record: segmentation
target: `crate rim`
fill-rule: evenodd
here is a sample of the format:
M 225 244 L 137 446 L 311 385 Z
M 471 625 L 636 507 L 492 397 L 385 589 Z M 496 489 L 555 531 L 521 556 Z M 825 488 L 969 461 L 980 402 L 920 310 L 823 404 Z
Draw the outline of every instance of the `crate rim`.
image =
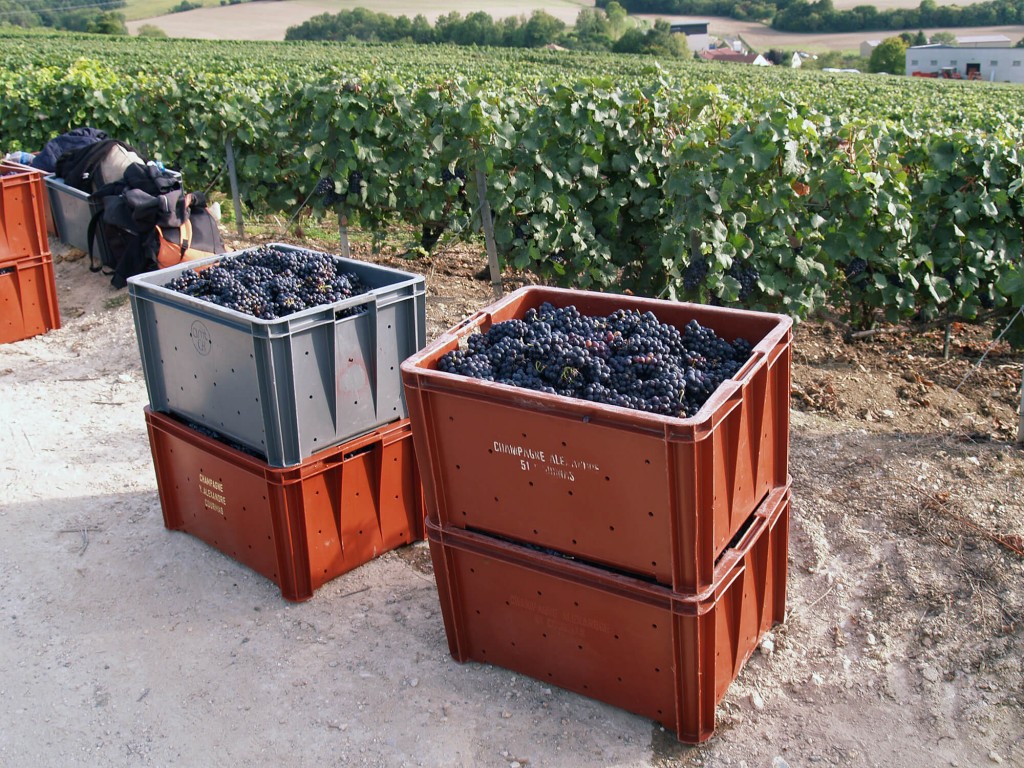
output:
M 504 404 L 597 424 L 636 427 L 668 436 L 699 430 L 709 432 L 742 401 L 742 393 L 753 372 L 764 361 L 772 364 L 782 341 L 792 334 L 793 319 L 787 315 L 751 310 L 716 307 L 689 302 L 680 302 L 627 295 L 539 286 L 523 286 L 463 320 L 402 362 L 400 369 L 406 383 L 428 391 L 438 391 L 458 396 L 482 396 Z M 639 310 L 699 308 L 699 313 L 724 316 L 741 314 L 764 321 L 773 320 L 776 324 L 752 349 L 750 357 L 733 377 L 723 382 L 692 417 L 682 418 L 649 413 L 625 407 L 587 401 L 441 371 L 425 362 L 444 348 L 453 345 L 480 328 L 493 324 L 493 314 L 531 293 L 560 300 L 555 306 L 569 306 L 579 294 L 617 298 Z M 444 381 L 458 382 L 459 391 L 455 393 L 442 385 Z
M 165 284 L 185 270 L 213 266 L 224 260 L 252 250 L 254 246 L 182 263 L 129 277 L 127 283 L 129 295 L 172 306 L 186 306 L 199 308 L 228 323 L 268 329 L 323 322 L 329 314 L 376 302 L 381 306 L 389 306 L 387 299 L 376 294 L 380 291 L 394 292 L 418 287 L 425 291 L 425 279 L 423 275 L 365 261 L 283 243 L 269 243 L 265 245 L 287 251 L 326 254 L 345 263 L 392 274 L 405 278 L 381 287 L 371 288 L 366 292 L 334 303 L 315 306 L 274 319 L 264 319 L 167 288 Z

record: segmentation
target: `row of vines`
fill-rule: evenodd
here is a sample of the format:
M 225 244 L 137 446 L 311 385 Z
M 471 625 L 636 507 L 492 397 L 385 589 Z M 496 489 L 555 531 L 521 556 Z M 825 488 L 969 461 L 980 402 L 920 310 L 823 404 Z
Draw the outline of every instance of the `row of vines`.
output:
M 343 213 L 379 235 L 399 223 L 422 230 L 426 246 L 441 236 L 474 238 L 478 230 L 476 171 L 481 168 L 503 262 L 560 285 L 763 308 L 801 318 L 826 309 L 863 328 L 880 319 L 949 322 L 1007 315 L 1024 306 L 1024 155 L 1020 154 L 1024 104 L 1019 87 L 892 78 L 763 73 L 763 78 L 693 63 L 667 70 L 612 56 L 574 57 L 551 63 L 541 54 L 495 53 L 488 70 L 486 54 L 456 52 L 408 48 L 194 43 L 187 58 L 180 42 L 138 41 L 102 51 L 96 38 L 5 37 L 0 72 L 0 135 L 4 149 L 37 148 L 54 135 L 82 124 L 98 127 L 183 170 L 194 187 L 211 182 L 222 164 L 225 139 L 233 142 L 243 200 L 255 211 L 290 212 L 303 205 Z M 1010 338 L 1024 345 L 1024 322 L 1017 321 Z

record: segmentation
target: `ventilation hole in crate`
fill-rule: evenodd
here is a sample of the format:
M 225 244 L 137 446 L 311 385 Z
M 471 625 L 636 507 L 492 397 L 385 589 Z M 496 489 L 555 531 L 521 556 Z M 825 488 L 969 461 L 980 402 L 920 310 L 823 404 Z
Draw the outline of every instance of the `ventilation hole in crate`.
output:
M 481 649 L 481 655 L 486 656 L 487 654 L 487 653 L 486 649 Z
M 470 570 L 470 573 L 475 573 L 475 568 L 470 567 L 472 568 L 468 569 Z
M 623 681 L 623 678 L 621 677 L 617 677 L 617 681 L 620 683 L 624 682 Z
M 574 601 L 574 605 L 575 607 L 579 607 L 579 603 L 578 601 Z
M 525 438 L 527 438 L 527 433 L 522 433 L 522 437 Z
M 514 641 L 510 641 L 512 647 L 516 647 L 516 642 Z
M 619 640 L 620 638 L 618 634 L 614 634 L 613 637 L 615 640 Z
M 652 629 L 655 629 L 655 631 L 658 627 L 656 623 L 652 623 Z
M 495 496 L 494 499 L 495 502 L 499 502 L 499 497 Z
M 573 496 L 574 494 L 572 490 L 569 490 L 568 493 L 569 496 Z
M 646 465 L 650 465 L 651 463 L 652 462 L 648 459 L 645 459 L 645 463 Z
M 611 480 L 610 476 L 607 476 L 606 474 L 605 479 L 606 481 L 610 481 Z
M 534 535 L 538 535 L 539 533 L 540 532 L 536 529 L 533 529 L 533 533 Z
M 657 562 L 655 561 L 651 561 L 652 568 L 653 567 L 657 567 Z
M 537 593 L 538 596 L 542 596 L 542 591 L 538 590 Z
M 479 609 L 476 609 L 475 612 L 478 615 L 482 614 L 481 613 Z
M 528 481 L 529 486 L 532 487 L 534 486 L 534 482 L 532 481 Z
M 655 667 L 654 670 L 656 673 L 660 673 L 661 671 L 661 669 L 659 667 Z
M 308 399 L 312 400 L 314 396 L 311 393 L 308 397 Z
M 461 514 L 462 514 L 465 518 L 468 514 L 464 509 Z
M 648 514 L 649 517 L 653 518 L 655 515 L 656 514 L 652 511 L 649 511 Z
M 460 464 L 456 464 L 455 467 L 458 470 L 462 469 Z
M 615 527 L 612 525 L 609 526 L 609 531 L 613 532 L 615 531 Z
M 578 539 L 572 539 L 572 544 L 575 545 L 578 543 L 577 540 Z
M 234 374 L 236 372 L 234 368 L 232 368 L 230 369 L 232 374 Z
M 174 351 L 178 352 L 178 347 L 176 346 L 174 346 Z
M 577 646 L 579 651 L 583 651 L 583 646 L 581 645 L 579 645 Z
M 551 678 L 553 678 L 553 673 L 549 671 L 548 673 L 548 677 Z
M 308 350 L 303 353 L 307 356 L 311 353 Z
M 488 448 L 488 452 L 489 454 L 493 454 L 493 450 L 492 448 Z
M 663 714 L 662 710 L 658 708 L 657 713 L 659 716 Z
M 511 606 L 510 601 L 506 600 L 505 602 L 506 606 Z
M 196 374 L 194 374 L 194 379 L 198 380 L 198 375 Z
M 354 362 L 354 358 L 350 357 L 349 359 L 348 357 L 348 362 L 350 363 Z
M 450 416 L 448 417 L 449 421 L 454 421 L 454 417 L 452 416 Z M 489 448 L 489 452 L 493 452 L 490 450 Z
M 360 536 L 363 535 L 363 531 L 361 528 L 358 533 L 359 533 Z

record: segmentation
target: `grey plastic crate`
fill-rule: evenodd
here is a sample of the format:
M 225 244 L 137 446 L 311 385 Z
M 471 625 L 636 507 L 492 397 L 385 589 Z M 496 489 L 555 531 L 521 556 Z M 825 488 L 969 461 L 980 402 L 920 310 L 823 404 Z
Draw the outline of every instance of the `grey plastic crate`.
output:
M 55 231 L 59 240 L 88 253 L 88 227 L 92 214 L 88 193 L 65 184 L 62 178 L 51 175 L 44 178 L 49 198 Z
M 237 251 L 128 278 L 128 287 L 151 409 L 176 415 L 213 430 L 263 455 L 271 467 L 295 466 L 316 453 L 408 415 L 399 370 L 402 361 L 425 345 L 425 278 L 421 275 L 345 258 L 343 268 L 354 273 L 371 289 L 367 293 L 329 305 L 312 308 L 275 320 L 263 320 L 167 289 L 165 285 L 184 270 L 216 264 L 246 251 Z M 365 305 L 362 313 L 341 317 L 343 310 Z M 290 245 L 272 244 L 280 250 L 303 251 Z

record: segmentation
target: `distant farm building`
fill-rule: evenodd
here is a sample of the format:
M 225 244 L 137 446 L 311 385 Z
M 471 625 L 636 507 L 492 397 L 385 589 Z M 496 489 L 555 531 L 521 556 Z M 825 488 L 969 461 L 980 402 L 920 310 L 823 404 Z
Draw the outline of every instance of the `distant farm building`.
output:
M 1024 83 L 1024 48 L 963 47 L 939 45 L 909 47 L 906 52 L 906 74 L 911 76 L 1018 83 Z
M 675 22 L 670 24 L 670 32 L 678 34 L 684 34 L 687 39 L 687 44 L 690 51 L 698 51 L 706 49 L 710 46 L 710 36 L 708 30 L 709 22 Z
M 863 41 L 860 45 L 860 56 L 866 59 L 870 58 L 874 49 L 881 43 L 881 40 L 874 39 Z
M 958 46 L 964 48 L 1008 48 L 1012 46 L 1012 41 L 1004 35 L 976 35 L 974 36 L 957 36 L 956 41 Z
M 743 53 L 726 48 L 721 49 L 703 50 L 698 52 L 699 57 L 706 60 L 713 61 L 736 63 L 758 66 L 771 66 L 771 63 L 762 54 L 748 53 Z

